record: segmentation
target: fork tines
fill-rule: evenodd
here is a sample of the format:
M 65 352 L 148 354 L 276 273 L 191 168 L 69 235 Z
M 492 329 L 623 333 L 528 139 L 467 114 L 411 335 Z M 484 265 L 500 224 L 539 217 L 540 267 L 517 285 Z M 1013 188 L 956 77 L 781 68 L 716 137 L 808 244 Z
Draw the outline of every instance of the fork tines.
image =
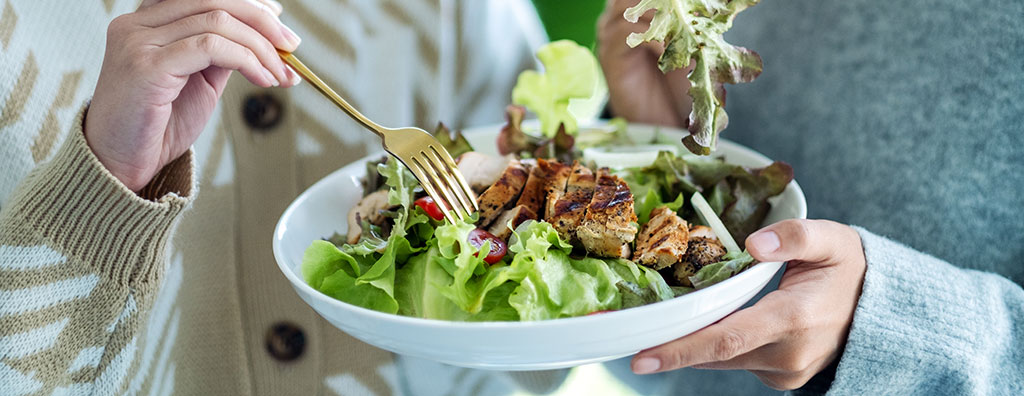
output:
M 408 166 L 429 196 L 435 200 L 447 219 L 454 223 L 455 219 L 450 210 L 454 210 L 459 219 L 465 220 L 472 213 L 479 209 L 474 195 L 451 156 L 444 148 L 430 145 L 412 157 Z

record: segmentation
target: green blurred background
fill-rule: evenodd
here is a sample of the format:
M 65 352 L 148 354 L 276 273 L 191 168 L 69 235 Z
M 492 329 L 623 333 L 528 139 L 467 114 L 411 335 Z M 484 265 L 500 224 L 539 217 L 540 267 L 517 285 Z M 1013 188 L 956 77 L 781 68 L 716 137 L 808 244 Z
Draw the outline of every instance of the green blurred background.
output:
M 547 33 L 551 41 L 562 39 L 572 39 L 582 46 L 593 49 L 595 41 L 596 22 L 605 5 L 606 0 L 532 0 Z

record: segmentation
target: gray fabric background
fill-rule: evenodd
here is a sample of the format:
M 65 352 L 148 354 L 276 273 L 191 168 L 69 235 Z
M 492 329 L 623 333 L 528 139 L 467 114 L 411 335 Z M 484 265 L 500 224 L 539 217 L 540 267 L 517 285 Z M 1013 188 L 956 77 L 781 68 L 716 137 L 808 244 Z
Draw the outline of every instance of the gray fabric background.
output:
M 770 157 L 791 163 L 808 199 L 809 216 L 856 224 L 959 267 L 994 272 L 1024 285 L 1024 68 L 1024 0 L 994 2 L 939 0 L 869 1 L 769 0 L 740 14 L 726 38 L 732 43 L 756 50 L 764 59 L 764 72 L 754 83 L 728 86 L 727 107 L 731 122 L 722 137 L 747 145 Z M 628 374 L 628 360 L 608 364 L 621 378 L 645 394 L 681 395 L 692 394 L 740 395 L 773 393 L 749 373 L 687 370 L 650 377 L 636 377 Z M 938 284 L 970 281 L 951 273 L 916 274 L 940 279 Z M 914 271 L 914 262 L 888 263 L 883 267 Z M 888 255 L 883 252 L 871 256 L 908 258 L 908 254 Z M 941 372 L 933 372 L 936 381 L 944 380 Z M 1020 372 L 1022 368 L 1012 366 L 1003 369 Z

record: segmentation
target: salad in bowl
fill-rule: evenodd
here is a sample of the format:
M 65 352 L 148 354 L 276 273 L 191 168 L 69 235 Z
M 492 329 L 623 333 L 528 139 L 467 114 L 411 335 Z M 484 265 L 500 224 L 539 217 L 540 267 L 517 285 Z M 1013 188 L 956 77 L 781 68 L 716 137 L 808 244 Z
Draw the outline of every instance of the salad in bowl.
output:
M 280 268 L 301 297 L 329 322 L 365 342 L 396 352 L 468 367 L 520 370 L 566 367 L 625 356 L 696 331 L 737 309 L 767 285 L 783 263 L 757 263 L 743 250 L 742 241 L 759 226 L 807 215 L 804 198 L 789 166 L 725 140 L 712 140 L 718 149 L 713 156 L 695 156 L 681 142 L 693 132 L 615 121 L 576 122 L 579 109 L 598 109 L 586 99 L 602 84 L 590 51 L 563 41 L 545 46 L 539 54 L 547 73 L 525 72 L 513 92 L 513 102 L 527 107 L 508 106 L 506 123 L 453 133 L 441 124 L 434 133 L 454 157 L 477 196 L 480 210 L 465 220 L 447 221 L 404 165 L 381 154 L 372 155 L 332 173 L 299 196 L 279 219 L 274 238 L 274 252 Z M 539 120 L 523 121 L 528 107 Z
M 522 129 L 522 107 L 509 107 L 509 121 L 497 135 L 498 156 L 476 151 L 461 134 L 453 135 L 442 126 L 436 131 L 456 157 L 460 169 L 476 193 L 480 210 L 466 221 L 449 222 L 407 169 L 393 158 L 368 161 L 361 199 L 347 210 L 347 229 L 311 242 L 303 255 L 301 271 L 305 282 L 321 293 L 352 305 L 403 316 L 456 321 L 527 321 L 566 318 L 619 310 L 668 300 L 720 282 L 755 263 L 737 242 L 763 223 L 771 206 L 768 199 L 781 193 L 792 179 L 792 168 L 778 161 L 757 169 L 730 164 L 721 159 L 680 155 L 674 146 L 656 141 L 634 144 L 624 123 L 612 122 L 607 129 L 591 128 L 580 132 L 578 140 L 591 142 L 582 150 L 568 134 L 516 146 L 508 142 L 532 140 Z M 544 159 L 545 149 L 554 155 Z M 616 166 L 630 160 L 632 166 Z

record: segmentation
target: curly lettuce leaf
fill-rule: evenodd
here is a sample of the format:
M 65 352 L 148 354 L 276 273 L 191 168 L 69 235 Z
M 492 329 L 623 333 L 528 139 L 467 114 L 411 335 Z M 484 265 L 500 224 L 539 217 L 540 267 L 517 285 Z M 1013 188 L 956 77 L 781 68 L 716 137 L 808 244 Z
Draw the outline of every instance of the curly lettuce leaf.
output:
M 715 147 L 718 133 L 725 128 L 728 120 L 725 110 L 725 83 L 734 84 L 753 81 L 762 71 L 762 61 L 759 55 L 747 49 L 731 45 L 724 40 L 723 34 L 730 29 L 736 14 L 756 4 L 759 0 L 641 0 L 637 5 L 626 10 L 622 16 L 635 24 L 641 15 L 652 9 L 656 10 L 648 30 L 642 33 L 632 33 L 627 38 L 627 44 L 631 47 L 650 41 L 664 42 L 664 51 L 659 59 L 659 67 L 664 72 L 686 67 L 693 63 L 695 67 L 688 76 L 691 87 L 688 93 L 694 100 L 688 120 L 690 135 L 683 139 L 684 145 L 692 152 L 699 155 L 708 155 Z
M 377 160 L 369 161 L 365 164 L 366 170 L 366 177 L 362 180 L 363 192 L 364 197 L 379 190 L 384 187 L 384 180 L 378 171 L 378 165 L 386 163 L 389 160 L 390 156 L 383 156 Z M 341 240 L 345 240 L 343 236 Z
M 793 178 L 793 169 L 788 165 L 781 162 L 775 162 L 766 167 L 750 170 L 736 176 L 734 184 L 730 184 L 732 191 L 731 195 L 736 199 L 722 211 L 720 217 L 734 237 L 741 241 L 758 229 L 772 206 L 766 201 L 771 197 L 782 193 L 786 186 Z
M 474 149 L 462 133 L 461 131 L 453 131 L 443 124 L 444 123 L 439 122 L 433 134 L 438 141 L 448 152 L 453 158 L 456 158 L 462 154 L 467 152 L 474 151 Z
M 489 268 L 484 259 L 490 250 L 490 243 L 486 242 L 478 249 L 469 242 L 469 233 L 475 229 L 475 225 L 460 221 L 454 223 L 447 223 L 437 228 L 435 233 L 441 257 L 450 261 L 449 269 L 453 278 L 452 283 L 441 290 L 442 294 L 454 302 L 463 310 L 471 314 L 477 314 L 481 312 L 486 298 L 489 292 L 506 282 L 509 278 L 507 271 Z
M 377 165 L 378 173 L 385 179 L 385 185 L 389 187 L 388 198 L 389 204 L 395 206 L 399 206 L 395 220 L 395 224 L 392 230 L 392 236 L 397 232 L 400 236 L 404 236 L 406 231 L 408 219 L 412 211 L 415 191 L 419 184 L 414 175 L 399 161 L 393 158 L 389 158 L 387 162 Z
M 571 99 L 589 99 L 594 95 L 600 85 L 600 70 L 594 55 L 587 49 L 570 40 L 560 40 L 545 45 L 538 50 L 537 55 L 544 67 L 544 74 L 529 69 L 520 74 L 512 93 L 513 103 L 525 106 L 536 114 L 540 120 L 542 133 L 548 137 L 554 137 L 560 125 L 564 125 L 567 134 L 574 134 L 577 129 L 577 118 L 569 109 Z M 598 108 L 598 106 L 577 106 L 577 108 Z
M 345 253 L 360 256 L 365 256 L 375 252 L 383 253 L 387 245 L 387 240 L 383 235 L 382 227 L 371 224 L 367 220 L 362 220 L 361 225 L 362 232 L 358 241 L 356 244 L 347 244 L 345 236 L 337 234 L 328 240 L 341 248 Z
M 523 158 L 553 158 L 566 162 L 571 162 L 574 157 L 573 149 L 575 144 L 575 138 L 566 133 L 564 125 L 560 125 L 554 136 L 550 138 L 542 138 L 525 133 L 521 128 L 521 124 L 525 115 L 525 107 L 511 105 L 506 108 L 506 123 L 499 133 L 497 140 L 497 148 L 501 155 L 515 154 Z

